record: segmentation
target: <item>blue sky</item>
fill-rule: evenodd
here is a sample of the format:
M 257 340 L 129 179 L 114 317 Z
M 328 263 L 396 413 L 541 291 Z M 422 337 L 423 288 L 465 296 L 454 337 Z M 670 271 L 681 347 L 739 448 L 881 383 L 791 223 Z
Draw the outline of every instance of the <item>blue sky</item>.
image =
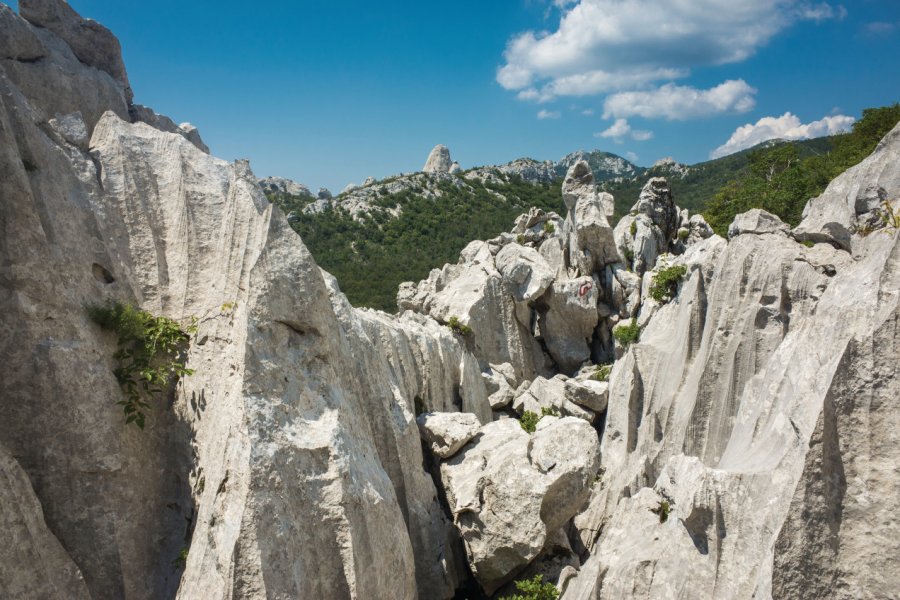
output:
M 433 145 L 443 142 L 464 167 L 505 162 L 521 156 L 553 160 L 577 149 L 601 148 L 649 165 L 665 155 L 692 164 L 772 136 L 801 137 L 846 128 L 863 108 L 900 101 L 900 3 L 895 0 L 848 0 L 844 3 L 794 0 L 509 0 L 418 3 L 403 0 L 323 2 L 153 1 L 70 0 L 75 10 L 108 26 L 120 39 L 136 100 L 179 121 L 194 122 L 215 155 L 228 159 L 249 158 L 257 176 L 278 175 L 338 191 L 348 183 L 420 169 Z

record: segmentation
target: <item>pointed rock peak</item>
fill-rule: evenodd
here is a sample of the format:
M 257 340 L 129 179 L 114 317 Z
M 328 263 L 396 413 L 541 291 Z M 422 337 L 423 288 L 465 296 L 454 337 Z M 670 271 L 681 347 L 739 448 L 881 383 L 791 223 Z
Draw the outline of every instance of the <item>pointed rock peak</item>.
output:
M 594 180 L 593 172 L 587 161 L 583 160 L 580 160 L 570 167 L 566 175 L 565 184 L 583 185 L 588 185 L 593 184 Z
M 439 144 L 431 151 L 423 169 L 427 173 L 449 173 L 453 163 L 451 159 L 450 152 L 446 146 Z

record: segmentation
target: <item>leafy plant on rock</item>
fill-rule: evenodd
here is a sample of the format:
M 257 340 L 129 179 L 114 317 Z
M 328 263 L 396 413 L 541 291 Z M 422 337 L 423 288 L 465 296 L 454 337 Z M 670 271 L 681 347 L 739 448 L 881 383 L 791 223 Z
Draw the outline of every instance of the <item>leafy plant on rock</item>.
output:
M 600 382 L 608 381 L 612 369 L 612 365 L 600 365 L 597 369 L 591 376 L 590 378 L 596 381 L 602 381 Z
M 636 237 L 637 231 L 637 222 L 636 220 L 631 223 L 629 230 L 630 234 L 632 238 Z
M 671 512 L 671 507 L 670 503 L 666 500 L 661 500 L 656 508 L 649 509 L 650 511 L 658 515 L 660 523 L 665 523 L 667 520 Z
M 879 210 L 879 216 L 885 226 L 890 229 L 896 230 L 900 229 L 900 213 L 895 212 L 891 203 L 886 200 L 883 204 L 883 208 Z
M 133 424 L 143 430 L 147 413 L 151 408 L 149 400 L 165 391 L 172 379 L 192 375 L 194 371 L 185 367 L 185 350 L 190 335 L 196 332 L 195 321 L 184 330 L 176 321 L 165 317 L 158 317 L 131 305 L 116 302 L 101 306 L 92 305 L 85 308 L 92 320 L 103 328 L 115 332 L 117 336 L 117 349 L 113 356 L 117 363 L 114 374 L 126 397 L 116 403 L 123 408 L 126 424 Z
M 553 406 L 548 407 L 542 407 L 541 412 L 541 417 L 548 416 L 561 417 L 560 413 L 557 407 Z
M 531 579 L 520 580 L 515 582 L 515 587 L 519 593 L 511 596 L 505 596 L 499 600 L 557 600 L 560 595 L 555 585 L 549 582 L 544 582 L 542 575 L 538 574 Z
M 545 221 L 543 225 L 543 231 L 548 234 L 553 234 L 555 231 L 555 225 L 550 221 Z
M 640 337 L 640 327 L 634 317 L 629 325 L 618 325 L 612 332 L 615 339 L 625 348 L 638 341 Z
M 679 283 L 684 277 L 687 272 L 687 268 L 683 265 L 677 265 L 659 270 L 653 277 L 653 281 L 649 292 L 651 297 L 658 302 L 664 303 L 667 298 L 672 298 L 677 292 L 677 288 Z
M 539 417 L 536 413 L 527 410 L 524 411 L 519 420 L 522 428 L 529 434 L 535 432 L 537 424 L 541 417 Z
M 462 336 L 467 337 L 472 335 L 473 331 L 470 327 L 460 322 L 458 317 L 454 316 L 450 316 L 448 320 L 447 325 L 448 328 L 455 333 Z

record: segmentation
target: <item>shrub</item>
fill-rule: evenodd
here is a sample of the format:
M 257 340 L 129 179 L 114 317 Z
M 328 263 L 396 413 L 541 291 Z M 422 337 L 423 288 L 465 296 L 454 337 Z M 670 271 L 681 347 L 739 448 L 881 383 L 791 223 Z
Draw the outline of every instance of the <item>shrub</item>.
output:
M 526 241 L 526 237 L 522 234 L 518 234 L 516 238 L 517 243 L 520 245 L 525 245 Z
M 548 234 L 553 234 L 555 231 L 555 225 L 550 221 L 545 221 L 543 225 L 543 231 Z
M 633 318 L 630 324 L 617 326 L 612 332 L 614 337 L 623 347 L 627 348 L 630 344 L 635 343 L 639 340 L 640 334 L 640 328 L 635 318 Z
M 666 500 L 662 500 L 656 508 L 651 509 L 649 510 L 659 516 L 660 523 L 665 523 L 667 520 L 671 512 L 671 508 L 670 503 Z
M 530 434 L 535 432 L 537 424 L 540 418 L 535 412 L 525 410 L 519 419 L 521 427 Z
M 531 579 L 520 580 L 515 582 L 515 587 L 519 593 L 514 595 L 501 598 L 500 600 L 557 600 L 560 595 L 555 585 L 549 582 L 543 582 L 543 575 L 537 574 Z
M 650 297 L 659 302 L 665 302 L 667 298 L 672 298 L 677 292 L 678 283 L 683 279 L 687 271 L 686 267 L 681 265 L 661 269 L 654 275 L 652 284 L 650 288 Z
M 683 229 L 679 229 L 677 236 L 680 241 L 685 241 L 690 236 L 690 232 L 691 231 L 686 228 L 681 228 Z
M 626 260 L 629 264 L 633 263 L 634 259 L 634 251 L 630 248 L 626 247 L 623 251 L 623 255 Z
M 542 407 L 541 412 L 541 417 L 548 416 L 561 417 L 560 413 L 557 407 L 553 406 L 549 407 Z
M 632 222 L 629 229 L 630 234 L 632 238 L 636 237 L 637 229 L 637 220 L 633 221 Z
M 815 245 L 815 243 L 811 241 L 807 240 L 806 240 L 802 242 L 801 242 L 805 247 L 810 248 L 814 247 Z
M 456 316 L 451 316 L 448 320 L 447 327 L 452 331 L 457 334 L 462 336 L 467 337 L 472 335 L 473 331 L 469 326 L 462 324 Z
M 142 430 L 145 425 L 145 414 L 151 407 L 148 399 L 165 391 L 171 379 L 194 374 L 193 370 L 185 368 L 184 352 L 190 335 L 196 332 L 196 321 L 184 331 L 175 320 L 152 315 L 129 304 L 111 303 L 104 306 L 90 306 L 85 307 L 91 319 L 103 328 L 116 333 L 118 349 L 112 356 L 117 362 L 114 374 L 125 395 L 125 399 L 116 403 L 123 408 L 126 424 L 134 424 Z
M 590 378 L 596 381 L 608 381 L 612 369 L 612 365 L 600 365 L 597 369 L 591 376 Z

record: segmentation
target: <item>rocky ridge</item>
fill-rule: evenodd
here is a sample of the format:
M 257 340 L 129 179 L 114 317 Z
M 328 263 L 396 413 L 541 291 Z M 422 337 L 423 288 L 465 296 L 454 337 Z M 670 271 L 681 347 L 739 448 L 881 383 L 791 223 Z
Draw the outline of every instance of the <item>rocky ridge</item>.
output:
M 110 32 L 78 16 L 62 0 L 20 0 L 21 17 L 0 4 L 0 121 L 1 303 L 4 334 L 0 342 L 0 547 L 0 596 L 17 598 L 261 598 L 266 597 L 451 598 L 460 587 L 504 595 L 513 579 L 538 573 L 558 584 L 563 598 L 892 597 L 900 589 L 896 505 L 900 332 L 900 233 L 882 226 L 879 201 L 900 195 L 900 125 L 865 162 L 836 179 L 792 232 L 773 215 L 752 211 L 736 219 L 728 241 L 712 234 L 701 218 L 679 209 L 665 179 L 648 181 L 628 217 L 612 227 L 612 197 L 599 190 L 588 162 L 571 164 L 562 187 L 566 216 L 535 210 L 521 216 L 509 233 L 467 246 L 457 262 L 399 290 L 402 315 L 354 309 L 272 205 L 246 162 L 227 163 L 204 152 L 195 130 L 159 116 L 140 118 Z M 145 431 L 126 425 L 115 403 L 123 394 L 113 374 L 116 339 L 89 320 L 83 306 L 107 301 L 128 302 L 185 324 L 199 318 L 185 357 L 194 375 L 182 379 L 155 405 Z M 651 292 L 658 276 L 670 267 L 684 267 L 684 277 L 662 296 Z M 640 328 L 637 340 L 616 334 L 629 320 Z

